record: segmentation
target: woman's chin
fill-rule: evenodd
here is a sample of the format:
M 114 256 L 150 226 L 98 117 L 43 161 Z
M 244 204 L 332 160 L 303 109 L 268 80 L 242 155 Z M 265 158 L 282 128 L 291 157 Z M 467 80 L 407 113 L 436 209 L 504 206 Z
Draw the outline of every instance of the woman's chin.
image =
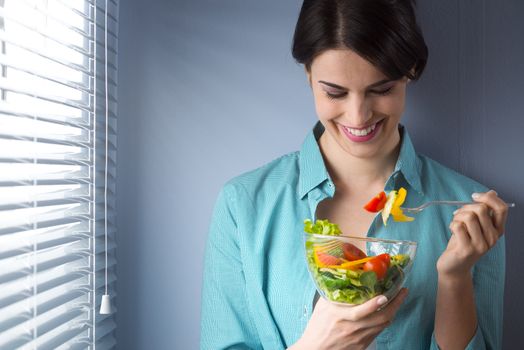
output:
M 356 158 L 364 160 L 369 160 L 378 159 L 376 158 L 380 156 L 380 148 L 376 147 L 370 147 L 369 145 L 366 147 L 360 147 L 362 146 L 354 147 L 344 147 L 344 150 L 346 153 L 354 158 Z

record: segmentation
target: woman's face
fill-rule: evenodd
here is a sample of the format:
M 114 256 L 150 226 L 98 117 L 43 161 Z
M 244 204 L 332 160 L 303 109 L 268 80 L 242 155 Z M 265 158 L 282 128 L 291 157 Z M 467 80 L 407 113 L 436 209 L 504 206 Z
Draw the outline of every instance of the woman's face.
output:
M 399 141 L 398 125 L 404 108 L 406 86 L 408 79 L 404 78 L 394 81 L 390 80 L 374 66 L 354 52 L 347 49 L 326 51 L 315 58 L 308 73 L 313 92 L 317 114 L 326 131 L 323 137 L 331 138 L 324 144 L 328 147 L 339 147 L 344 151 L 355 157 L 362 158 L 371 158 L 387 154 L 395 148 Z

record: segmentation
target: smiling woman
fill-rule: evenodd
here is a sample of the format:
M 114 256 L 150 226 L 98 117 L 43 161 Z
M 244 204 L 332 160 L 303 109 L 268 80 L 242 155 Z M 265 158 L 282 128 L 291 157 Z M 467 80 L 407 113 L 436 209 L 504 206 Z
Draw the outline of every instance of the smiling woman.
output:
M 440 349 L 501 349 L 505 246 L 503 237 L 507 208 L 494 191 L 416 152 L 405 127 L 399 123 L 404 112 L 407 82 L 420 78 L 429 54 L 416 20 L 412 0 L 305 0 L 302 6 L 294 34 L 293 55 L 304 66 L 313 94 L 318 122 L 306 138 L 299 152 L 288 154 L 228 182 L 220 193 L 213 216 L 207 245 L 202 297 L 201 345 L 203 349 L 245 348 L 260 349 Z M 302 239 L 303 219 L 326 219 L 339 225 L 344 235 L 417 241 L 418 253 L 405 289 L 389 302 L 384 296 L 378 296 L 358 306 L 344 307 L 315 296 L 315 289 L 307 270 Z M 418 214 L 417 219 L 409 223 L 393 222 L 385 226 L 378 215 L 366 212 L 363 207 L 376 193 L 407 188 L 406 207 L 437 199 L 474 200 L 473 204 L 458 208 L 438 208 Z

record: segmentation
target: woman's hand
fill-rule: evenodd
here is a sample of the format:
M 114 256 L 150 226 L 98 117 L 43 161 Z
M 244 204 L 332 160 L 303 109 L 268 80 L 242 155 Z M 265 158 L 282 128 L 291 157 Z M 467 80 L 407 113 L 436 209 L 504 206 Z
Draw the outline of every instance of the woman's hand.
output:
M 476 203 L 474 204 L 466 205 L 455 211 L 453 219 L 449 227 L 452 233 L 446 249 L 437 262 L 437 269 L 439 273 L 439 277 L 457 277 L 468 276 L 474 264 L 490 249 L 494 246 L 503 233 L 508 211 L 507 205 L 498 197 L 496 192 L 492 190 L 485 193 L 475 194 L 472 196 Z
M 395 298 L 385 308 L 379 309 L 387 302 L 387 298 L 383 296 L 378 296 L 361 305 L 350 307 L 337 305 L 330 303 L 322 298 L 318 300 L 311 318 L 300 340 L 289 349 L 298 350 L 314 349 L 317 350 L 327 349 L 334 350 L 365 349 L 383 329 L 391 323 L 400 306 L 407 296 L 407 289 L 403 288 Z

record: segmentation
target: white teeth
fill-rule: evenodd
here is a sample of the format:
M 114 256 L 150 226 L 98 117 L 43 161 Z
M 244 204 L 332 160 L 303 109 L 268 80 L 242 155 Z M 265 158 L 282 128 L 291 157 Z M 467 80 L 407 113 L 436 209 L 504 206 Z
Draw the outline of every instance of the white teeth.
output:
M 375 124 L 365 129 L 358 129 L 346 128 L 346 130 L 353 135 L 363 137 L 361 136 L 365 136 L 372 132 L 375 129 L 376 125 L 377 124 Z

